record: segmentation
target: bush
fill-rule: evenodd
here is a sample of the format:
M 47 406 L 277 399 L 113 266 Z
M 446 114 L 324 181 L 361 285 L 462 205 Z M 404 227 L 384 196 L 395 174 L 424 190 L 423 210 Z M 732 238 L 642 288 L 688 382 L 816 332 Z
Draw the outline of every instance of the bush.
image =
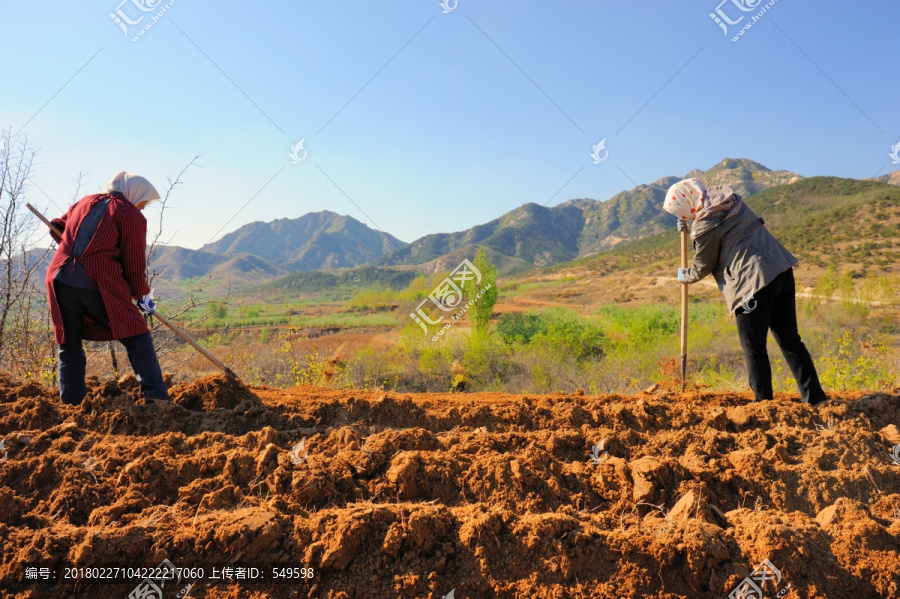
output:
M 579 360 L 603 356 L 604 333 L 598 324 L 569 310 L 559 308 L 535 313 L 509 313 L 502 315 L 496 329 L 506 344 L 521 344 L 550 349 L 564 356 L 571 356 Z
M 346 308 L 353 310 L 375 310 L 394 307 L 399 303 L 395 298 L 395 292 L 388 288 L 380 287 L 375 287 L 358 290 L 347 303 Z
M 206 307 L 206 318 L 222 320 L 228 317 L 228 307 L 226 303 L 221 301 L 210 301 Z
M 420 274 L 412 281 L 404 291 L 400 293 L 401 298 L 406 301 L 416 301 L 428 296 L 432 292 L 433 285 L 425 275 Z
M 607 335 L 615 339 L 622 345 L 633 350 L 659 346 L 662 341 L 677 338 L 681 324 L 681 307 L 655 304 L 635 307 L 608 305 L 599 310 L 600 320 Z M 697 333 L 700 329 L 694 325 L 720 323 L 726 316 L 724 305 L 720 302 L 710 303 L 692 302 L 689 308 L 689 333 Z M 695 340 L 697 335 L 691 335 Z
M 540 318 L 537 313 L 529 312 L 523 313 L 505 313 L 501 316 L 497 325 L 497 331 L 503 340 L 508 344 L 520 343 L 525 344 L 529 343 L 534 335 L 539 332 L 539 322 Z
M 815 363 L 822 385 L 826 389 L 840 390 L 859 389 L 890 389 L 896 384 L 897 380 L 887 361 L 888 349 L 882 344 L 876 343 L 871 340 L 861 341 L 849 331 L 844 331 L 841 336 L 826 341 L 824 354 Z

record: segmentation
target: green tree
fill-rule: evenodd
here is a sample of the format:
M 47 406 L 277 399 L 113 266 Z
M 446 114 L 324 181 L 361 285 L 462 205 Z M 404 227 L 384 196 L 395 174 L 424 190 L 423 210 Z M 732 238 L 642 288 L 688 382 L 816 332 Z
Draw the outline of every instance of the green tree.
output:
M 826 271 L 816 282 L 814 286 L 814 291 L 824 299 L 830 300 L 839 286 L 839 282 L 835 266 L 832 264 L 827 267 Z
M 221 301 L 210 301 L 206 307 L 206 312 L 207 318 L 221 320 L 226 318 L 228 314 L 228 307 L 226 303 Z
M 464 284 L 463 291 L 468 301 L 472 303 L 467 310 L 474 334 L 484 334 L 488 332 L 489 322 L 493 309 L 499 295 L 496 279 L 497 273 L 496 267 L 490 263 L 484 249 L 480 247 L 472 264 L 481 274 L 481 279 L 477 284 L 475 278 L 469 280 Z

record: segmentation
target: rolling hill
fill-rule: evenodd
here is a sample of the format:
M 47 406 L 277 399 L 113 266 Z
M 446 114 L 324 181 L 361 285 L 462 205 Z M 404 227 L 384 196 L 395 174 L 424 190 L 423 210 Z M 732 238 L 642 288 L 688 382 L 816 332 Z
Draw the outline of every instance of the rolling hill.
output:
M 401 248 L 405 244 L 392 235 L 372 229 L 352 217 L 327 211 L 306 214 L 296 219 L 280 219 L 270 222 L 256 222 L 245 225 L 216 241 L 201 248 L 202 251 L 223 256 L 250 254 L 277 264 L 291 271 L 302 271 L 351 267 L 369 263 L 387 252 Z
M 860 273 L 867 272 L 880 273 L 900 271 L 900 188 L 883 182 L 832 177 L 812 177 L 789 184 L 768 189 L 747 199 L 748 206 L 765 219 L 766 225 L 780 241 L 808 267 L 823 268 L 831 264 Z M 673 229 L 616 247 L 604 254 L 575 261 L 571 265 L 604 265 L 599 269 L 606 272 L 637 264 L 649 267 L 660 261 L 672 262 L 678 253 L 677 232 Z M 557 267 L 565 270 L 569 265 L 562 264 Z
M 277 279 L 256 288 L 252 291 L 280 297 L 295 297 L 303 293 L 311 293 L 336 292 L 345 293 L 349 290 L 370 287 L 385 287 L 395 289 L 402 289 L 408 286 L 418 274 L 413 268 L 377 267 L 366 265 L 338 272 L 318 271 L 301 271 Z
M 621 192 L 605 202 L 589 199 L 573 199 L 552 207 L 546 207 L 531 203 L 519 207 L 490 222 L 459 232 L 427 235 L 374 261 L 379 265 L 417 265 L 425 272 L 437 272 L 457 264 L 462 257 L 474 255 L 476 247 L 484 247 L 501 272 L 508 273 L 543 267 L 593 254 L 620 244 L 657 234 L 674 224 L 674 218 L 660 210 L 667 188 L 682 178 L 696 176 L 702 178 L 707 185 L 727 184 L 746 197 L 771 187 L 801 180 L 802 176 L 786 171 L 773 171 L 756 162 L 744 159 L 726 159 L 706 171 L 695 170 L 682 177 L 671 176 Z
M 175 246 L 160 246 L 152 259 L 149 267 L 154 275 L 152 285 L 162 294 L 168 296 L 179 295 L 193 281 L 204 281 L 203 288 L 206 293 L 212 295 L 226 295 L 232 292 L 264 283 L 270 280 L 290 274 L 290 270 L 274 263 L 250 254 L 239 254 L 228 256 L 219 255 L 200 250 L 193 250 Z

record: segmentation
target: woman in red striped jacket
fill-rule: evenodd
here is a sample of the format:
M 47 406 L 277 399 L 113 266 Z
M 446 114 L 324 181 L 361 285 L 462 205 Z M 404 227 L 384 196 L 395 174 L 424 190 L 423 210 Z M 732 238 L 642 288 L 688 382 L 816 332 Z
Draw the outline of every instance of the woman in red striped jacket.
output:
M 86 360 L 82 339 L 103 341 L 118 340 L 125 346 L 129 359 L 146 397 L 163 400 L 169 399 L 147 324 L 142 315 L 153 313 L 152 294 L 146 279 L 146 220 L 140 211 L 161 196 L 145 178 L 122 171 L 108 183 L 106 193 L 86 196 L 71 206 L 65 215 L 51 222 L 63 232 L 61 237 L 52 233 L 59 245 L 47 273 L 46 281 L 55 336 L 58 345 L 58 366 L 60 397 L 64 404 L 80 404 L 87 392 L 85 381 Z M 131 300 L 138 300 L 137 307 Z

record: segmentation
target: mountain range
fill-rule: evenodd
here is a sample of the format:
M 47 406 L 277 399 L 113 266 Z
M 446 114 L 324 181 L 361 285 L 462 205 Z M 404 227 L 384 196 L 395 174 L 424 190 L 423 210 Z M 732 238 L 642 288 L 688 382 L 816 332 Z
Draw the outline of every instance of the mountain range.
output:
M 573 199 L 551 207 L 528 203 L 485 224 L 460 232 L 428 235 L 375 260 L 378 265 L 418 265 L 425 271 L 436 272 L 454 266 L 465 256 L 474 255 L 477 246 L 484 247 L 501 272 L 508 272 L 546 266 L 590 255 L 628 241 L 651 236 L 675 225 L 675 218 L 661 210 L 665 193 L 671 185 L 684 178 L 700 177 L 706 185 L 728 184 L 740 195 L 748 196 L 768 188 L 801 180 L 802 176 L 786 171 L 772 171 L 759 163 L 743 159 L 725 159 L 707 171 L 694 170 L 682 176 L 671 176 L 624 191 L 603 202 L 592 199 Z
M 301 273 L 326 269 L 339 274 L 341 269 L 364 266 L 430 273 L 450 270 L 482 246 L 501 274 L 510 274 L 583 258 L 628 242 L 651 237 L 674 226 L 675 218 L 660 209 L 668 187 L 685 177 L 699 177 L 708 186 L 724 183 L 746 198 L 772 188 L 801 181 L 803 176 L 784 170 L 772 170 L 755 161 L 744 159 L 725 159 L 706 170 L 696 169 L 684 174 L 664 177 L 619 193 L 605 201 L 587 198 L 572 199 L 550 207 L 528 202 L 492 220 L 458 232 L 430 234 L 406 244 L 390 234 L 374 230 L 351 217 L 323 211 L 291 219 L 249 223 L 196 251 L 166 248 L 160 258 L 171 258 L 171 268 L 166 266 L 160 278 L 177 283 L 194 276 L 208 279 L 210 292 L 235 291 L 286 276 L 284 288 L 300 288 L 314 280 Z M 190 262 L 191 268 L 176 266 Z M 891 180 L 889 174 L 880 180 Z
M 306 214 L 296 219 L 279 219 L 268 223 L 254 222 L 246 225 L 214 242 L 202 247 L 200 251 L 223 256 L 252 255 L 279 265 L 291 271 L 300 271 L 352 267 L 367 263 L 406 244 L 392 235 L 372 229 L 351 217 L 327 211 Z
M 787 171 L 773 171 L 752 160 L 727 158 L 706 171 L 696 169 L 682 176 L 670 176 L 617 194 L 605 202 L 587 198 L 573 199 L 551 207 L 527 203 L 488 222 L 463 231 L 427 235 L 407 244 L 388 234 L 373 230 L 353 218 L 326 211 L 308 214 L 297 219 L 281 219 L 268 223 L 256 222 L 242 227 L 199 251 L 218 256 L 253 256 L 279 265 L 268 269 L 271 279 L 281 267 L 294 272 L 359 266 L 365 264 L 377 266 L 414 266 L 421 272 L 432 273 L 452 268 L 464 258 L 473 256 L 478 247 L 484 247 L 502 274 L 556 264 L 589 255 L 628 241 L 653 235 L 674 224 L 674 218 L 660 210 L 666 190 L 674 183 L 686 177 L 701 177 L 708 185 L 727 184 L 743 195 L 750 195 L 771 187 L 801 180 L 800 175 Z M 211 268 L 207 273 L 219 279 L 231 268 L 245 265 L 207 259 L 200 260 Z M 247 278 L 248 272 L 239 269 L 229 275 L 238 288 Z M 263 278 L 267 276 L 262 264 L 255 261 L 256 273 Z
M 212 295 L 234 292 L 285 277 L 296 283 L 310 279 L 293 273 L 327 270 L 336 273 L 366 265 L 382 273 L 385 268 L 430 274 L 452 269 L 466 257 L 470 258 L 483 246 L 500 273 L 508 274 L 580 259 L 629 242 L 652 237 L 675 226 L 675 218 L 660 210 L 668 187 L 686 177 L 699 177 L 706 185 L 727 184 L 744 197 L 803 180 L 801 175 L 783 170 L 774 171 L 749 159 L 725 159 L 706 171 L 695 169 L 681 176 L 668 176 L 619 193 L 606 201 L 584 198 L 569 200 L 551 207 L 528 202 L 490 221 L 459 232 L 430 234 L 407 244 L 385 232 L 374 230 L 352 217 L 327 211 L 309 213 L 298 218 L 250 223 L 197 250 L 160 245 L 150 259 L 156 288 L 167 295 L 183 293 L 190 284 L 203 281 L 206 292 Z M 898 184 L 897 172 L 879 177 L 877 181 Z M 351 276 L 334 280 L 364 280 L 368 278 Z

